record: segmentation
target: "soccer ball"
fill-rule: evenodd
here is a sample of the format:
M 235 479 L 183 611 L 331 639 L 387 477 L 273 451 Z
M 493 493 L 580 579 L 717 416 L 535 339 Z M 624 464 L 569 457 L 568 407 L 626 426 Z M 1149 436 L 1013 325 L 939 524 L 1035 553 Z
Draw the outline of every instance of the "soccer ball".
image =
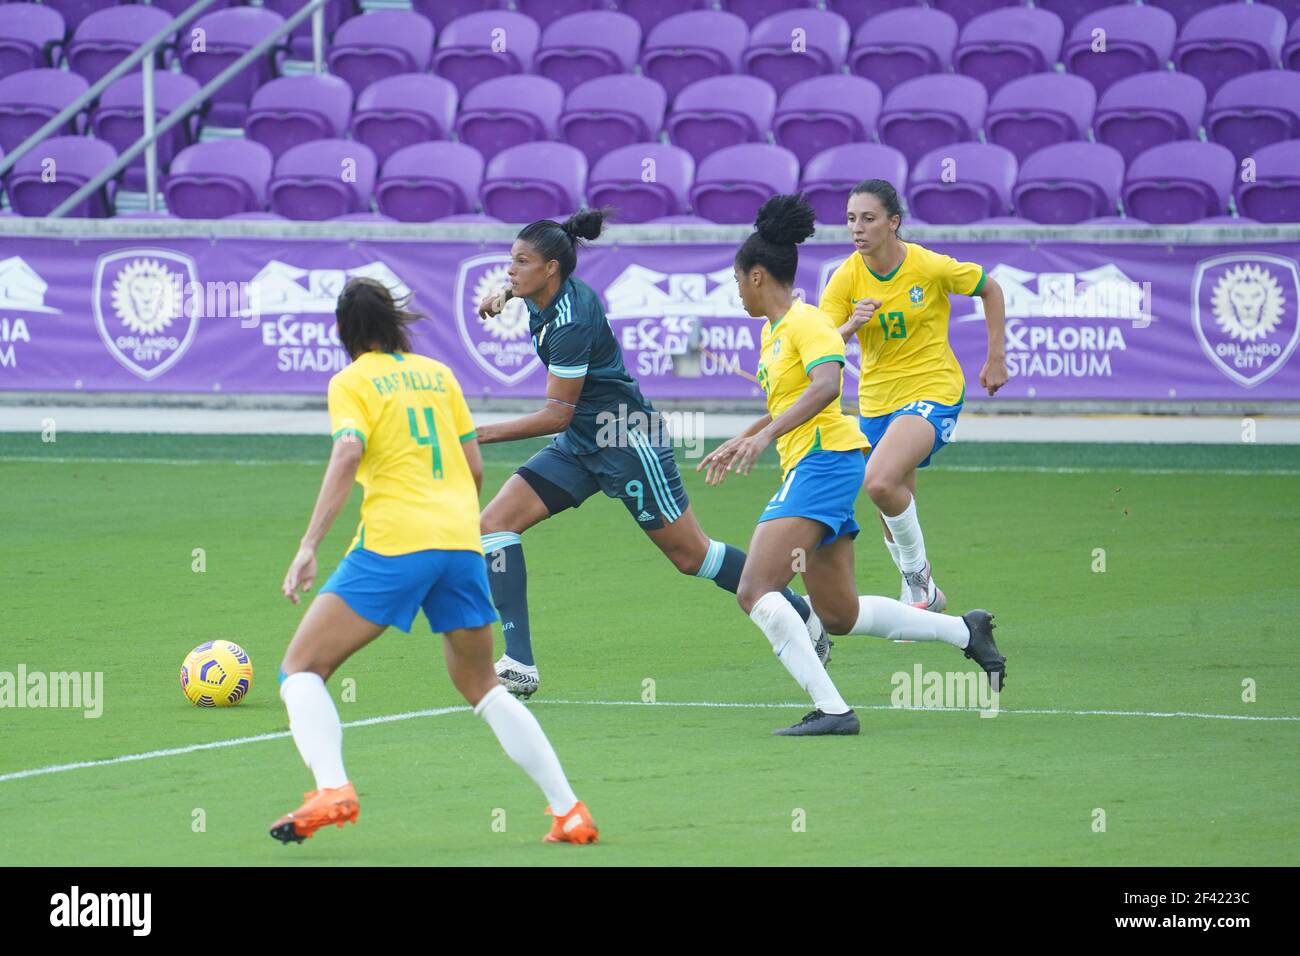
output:
M 237 705 L 250 690 L 253 677 L 253 669 L 249 655 L 239 646 L 230 641 L 219 640 L 202 643 L 187 655 L 180 670 L 181 687 L 187 698 L 198 707 L 223 707 Z

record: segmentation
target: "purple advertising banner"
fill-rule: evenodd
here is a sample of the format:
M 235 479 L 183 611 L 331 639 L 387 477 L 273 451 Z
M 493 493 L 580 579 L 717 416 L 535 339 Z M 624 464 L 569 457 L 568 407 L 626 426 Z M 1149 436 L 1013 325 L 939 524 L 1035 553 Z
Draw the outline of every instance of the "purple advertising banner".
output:
M 450 364 L 470 396 L 541 396 L 546 376 L 531 348 L 523 305 L 517 301 L 485 324 L 474 313 L 478 297 L 505 280 L 508 245 L 477 242 L 239 238 L 55 238 L 0 236 L 0 389 L 323 394 L 329 377 L 348 362 L 333 327 L 334 300 L 350 276 L 370 276 L 414 297 L 414 307 L 430 317 L 417 331 L 417 348 Z M 1293 357 L 1300 337 L 1300 242 L 1177 246 L 1164 243 L 933 242 L 932 249 L 983 265 L 1006 293 L 1008 384 L 1000 396 L 1047 400 L 1300 400 L 1300 360 Z M 753 378 L 762 323 L 742 312 L 732 274 L 733 243 L 598 244 L 581 252 L 578 274 L 602 296 L 629 369 L 651 398 L 744 399 L 760 397 Z M 979 300 L 952 295 L 950 337 L 975 398 L 987 339 Z M 815 302 L 832 271 L 852 250 L 825 242 L 802 248 L 798 286 Z M 851 346 L 849 373 L 856 379 L 856 346 Z M 690 348 L 695 362 L 673 358 Z

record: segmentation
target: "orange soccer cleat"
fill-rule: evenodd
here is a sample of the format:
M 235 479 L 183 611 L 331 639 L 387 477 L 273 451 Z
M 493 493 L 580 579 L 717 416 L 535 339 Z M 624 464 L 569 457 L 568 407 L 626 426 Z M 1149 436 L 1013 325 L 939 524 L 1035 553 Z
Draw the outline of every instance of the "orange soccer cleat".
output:
M 554 843 L 565 842 L 577 844 L 585 844 L 598 842 L 598 830 L 584 803 L 579 800 L 565 816 L 555 816 L 550 807 L 545 810 L 547 814 L 555 817 L 550 831 L 544 838 L 544 842 Z
M 311 791 L 304 795 L 303 806 L 277 820 L 270 829 L 270 835 L 284 843 L 299 843 L 313 835 L 316 830 L 333 823 L 340 827 L 346 822 L 356 822 L 359 815 L 359 802 L 353 785 L 349 782 L 342 787 Z

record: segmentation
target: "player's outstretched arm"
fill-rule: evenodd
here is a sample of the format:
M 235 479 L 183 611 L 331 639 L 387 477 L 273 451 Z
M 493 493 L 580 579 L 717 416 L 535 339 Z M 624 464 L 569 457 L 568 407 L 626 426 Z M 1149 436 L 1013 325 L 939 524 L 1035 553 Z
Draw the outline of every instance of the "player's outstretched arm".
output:
M 980 373 L 980 382 L 991 397 L 1007 382 L 1009 377 L 1005 362 L 1005 299 L 999 284 L 991 278 L 987 278 L 979 294 L 983 304 L 986 321 L 988 344 L 986 361 Z
M 364 444 L 354 436 L 345 434 L 336 439 L 307 530 L 282 584 L 282 593 L 294 604 L 300 603 L 299 593 L 310 589 L 316 574 L 316 550 L 349 497 L 364 450 Z
M 808 421 L 833 402 L 838 402 L 841 390 L 842 364 L 832 361 L 817 365 L 811 370 L 809 384 L 794 404 L 754 435 L 741 440 L 728 470 L 734 470 L 741 474 L 748 474 L 758 457 L 766 447 L 778 438 Z
M 580 397 L 585 377 L 567 378 L 550 373 L 547 380 L 546 404 L 537 412 L 501 423 L 481 425 L 477 428 L 477 441 L 483 444 L 510 441 L 555 434 L 564 431 L 569 425 Z

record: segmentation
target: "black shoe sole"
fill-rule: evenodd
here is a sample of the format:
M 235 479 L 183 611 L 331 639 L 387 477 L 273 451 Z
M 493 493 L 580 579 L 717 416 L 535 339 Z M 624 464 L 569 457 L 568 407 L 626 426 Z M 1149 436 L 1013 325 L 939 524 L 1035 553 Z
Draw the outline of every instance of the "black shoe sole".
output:
M 297 833 L 292 822 L 288 822 L 272 827 L 269 832 L 271 836 L 286 845 L 293 844 L 301 844 L 306 838 Z
M 1000 652 L 992 633 L 996 627 L 994 614 L 977 608 L 961 616 L 967 625 L 971 635 L 971 642 L 963 652 L 968 659 L 976 661 L 989 677 L 990 685 L 995 692 L 1000 692 L 1004 689 L 1006 681 L 1006 657 Z M 987 663 L 971 653 L 971 646 L 975 644 L 978 635 L 991 647 L 994 658 Z M 986 615 L 986 619 L 978 620 L 979 628 L 970 620 L 973 615 Z

